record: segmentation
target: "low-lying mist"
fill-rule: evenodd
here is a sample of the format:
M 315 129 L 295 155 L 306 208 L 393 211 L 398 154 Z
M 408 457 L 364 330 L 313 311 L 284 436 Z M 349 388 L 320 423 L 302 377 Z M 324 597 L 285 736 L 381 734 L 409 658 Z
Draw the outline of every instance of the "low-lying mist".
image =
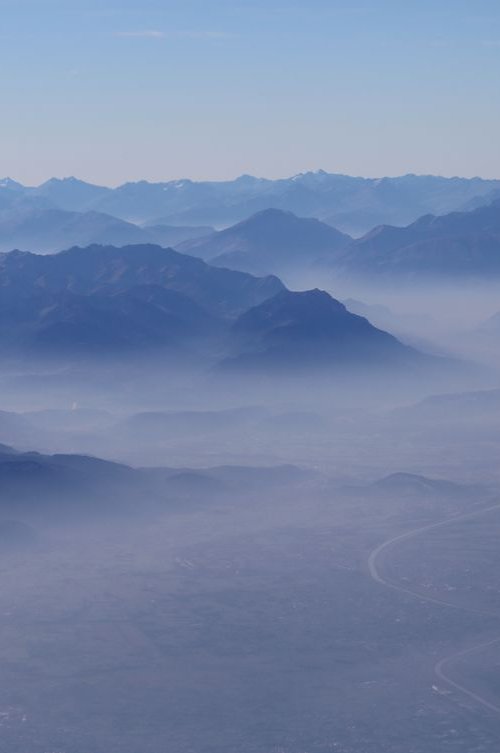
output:
M 198 328 L 182 354 L 163 339 L 142 349 L 125 331 L 118 350 L 88 347 L 95 306 L 111 296 L 114 325 L 104 335 L 124 327 L 139 298 L 147 332 L 157 332 L 158 291 L 147 287 L 122 309 L 107 289 L 115 283 L 116 250 L 108 250 L 112 263 L 89 320 L 87 304 L 71 296 L 42 301 L 34 317 L 28 296 L 21 305 L 25 351 L 7 350 L 0 366 L 0 614 L 0 661 L 4 679 L 0 691 L 0 730 L 8 753 L 157 753 L 162 750 L 195 753 L 428 753 L 442 744 L 459 753 L 495 750 L 500 703 L 493 665 L 500 636 L 498 582 L 500 395 L 495 327 L 496 293 L 493 286 L 406 286 L 395 289 L 328 279 L 294 281 L 292 293 L 273 280 L 264 296 L 258 278 L 223 276 L 231 311 L 199 285 L 220 323 L 203 338 Z M 243 311 L 230 287 L 236 279 L 246 293 Z M 56 348 L 40 353 L 47 334 L 57 333 Z M 161 250 L 149 250 L 154 261 L 165 262 Z

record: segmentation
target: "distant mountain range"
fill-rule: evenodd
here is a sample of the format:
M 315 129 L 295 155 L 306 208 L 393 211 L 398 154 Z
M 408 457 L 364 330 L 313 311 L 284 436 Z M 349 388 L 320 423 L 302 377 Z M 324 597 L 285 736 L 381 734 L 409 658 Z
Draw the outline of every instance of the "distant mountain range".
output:
M 35 207 L 29 202 L 22 202 L 0 212 L 0 252 L 15 250 L 30 251 L 38 253 L 52 253 L 64 250 L 73 246 L 86 246 L 94 244 L 121 246 L 136 244 L 156 243 L 163 246 L 173 246 L 190 239 L 208 235 L 214 230 L 209 227 L 172 227 L 164 225 L 156 225 L 144 228 L 96 211 L 79 212 L 57 209 Z
M 406 225 L 429 213 L 439 215 L 487 204 L 495 198 L 500 190 L 500 181 L 411 175 L 393 178 L 370 179 L 334 174 L 319 171 L 300 174 L 286 179 L 272 180 L 243 176 L 235 180 L 222 182 L 200 182 L 181 180 L 158 183 L 143 181 L 128 183 L 113 189 L 86 183 L 73 178 L 52 179 L 37 187 L 26 187 L 9 179 L 0 180 L 0 211 L 28 201 L 36 208 L 49 208 L 75 212 L 98 212 L 138 224 L 149 223 L 165 225 L 205 225 L 225 227 L 241 221 L 264 209 L 275 208 L 292 212 L 300 216 L 317 218 L 351 235 L 361 235 L 380 224 Z
M 487 206 L 481 207 L 470 212 L 454 213 L 439 217 L 433 216 L 424 216 L 414 223 L 404 228 L 385 226 L 378 227 L 360 239 L 352 242 L 341 259 L 336 259 L 332 266 L 339 270 L 367 277 L 399 277 L 414 278 L 439 277 L 481 277 L 500 274 L 500 201 L 496 201 Z
M 263 274 L 294 275 L 323 274 L 327 271 L 343 276 L 353 276 L 370 279 L 424 279 L 466 277 L 470 279 L 500 275 L 500 200 L 490 204 L 468 212 L 456 212 L 441 216 L 426 215 L 407 227 L 383 226 L 377 227 L 361 238 L 354 240 L 318 220 L 299 218 L 292 214 L 278 210 L 266 210 L 226 230 L 180 244 L 178 250 L 205 258 L 213 265 Z
M 225 183 L 199 183 L 180 181 L 163 184 L 137 183 L 111 189 L 86 184 L 74 179 L 52 180 L 38 188 L 26 188 L 7 179 L 0 182 L 0 251 L 25 250 L 41 253 L 55 252 L 74 246 L 85 247 L 94 244 L 120 246 L 157 244 L 166 247 L 174 246 L 182 253 L 209 261 L 211 265 L 259 275 L 275 274 L 294 281 L 312 272 L 318 279 L 323 273 L 378 279 L 421 279 L 439 277 L 481 277 L 500 274 L 500 199 L 500 182 L 411 176 L 373 181 L 314 173 L 283 181 L 263 181 L 248 177 Z M 326 222 L 316 217 L 325 213 L 304 202 L 298 216 L 291 211 L 284 198 L 309 193 L 326 202 L 333 199 L 341 206 L 363 184 L 363 196 L 386 201 L 377 217 L 393 215 L 391 201 L 400 207 L 411 199 L 412 217 L 431 206 L 435 213 L 421 216 L 409 225 L 401 226 L 405 214 L 401 209 L 394 225 L 382 224 L 356 239 L 333 227 L 334 215 L 330 212 Z M 198 221 L 211 221 L 208 225 L 191 226 L 198 202 L 213 201 L 213 208 L 224 212 L 235 200 L 245 219 L 215 233 L 212 226 L 218 223 L 216 217 L 198 217 Z M 180 207 L 186 201 L 190 208 L 181 225 L 171 224 L 181 222 L 181 214 L 173 211 L 174 205 Z M 470 211 L 441 213 L 457 205 L 470 207 L 480 204 Z M 122 203 L 130 208 L 122 212 Z

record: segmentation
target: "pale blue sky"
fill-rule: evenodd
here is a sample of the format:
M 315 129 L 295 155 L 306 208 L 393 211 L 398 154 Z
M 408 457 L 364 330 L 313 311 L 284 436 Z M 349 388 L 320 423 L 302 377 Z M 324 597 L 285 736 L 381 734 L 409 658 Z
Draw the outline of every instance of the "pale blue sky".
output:
M 48 177 L 73 175 L 96 182 L 111 184 L 140 179 L 163 180 L 182 177 L 223 179 L 246 173 L 275 177 L 312 169 L 372 176 L 413 172 L 500 177 L 500 2 L 496 0 L 131 0 L 0 0 L 0 177 L 8 175 L 28 183 L 39 183 Z

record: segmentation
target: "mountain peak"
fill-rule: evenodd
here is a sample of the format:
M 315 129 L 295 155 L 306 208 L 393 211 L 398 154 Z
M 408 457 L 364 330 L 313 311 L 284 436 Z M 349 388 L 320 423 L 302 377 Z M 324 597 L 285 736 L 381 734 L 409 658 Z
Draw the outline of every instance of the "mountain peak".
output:
M 272 207 L 271 207 L 261 210 L 242 221 L 233 227 L 246 227 L 264 222 L 285 222 L 289 223 L 299 219 L 299 218 L 290 211 Z
M 24 186 L 20 183 L 14 180 L 9 177 L 4 177 L 6 178 L 0 179 L 0 189 L 2 188 L 15 191 L 24 191 Z
M 406 365 L 420 358 L 420 354 L 400 343 L 397 339 L 385 332 L 374 327 L 367 319 L 350 313 L 344 305 L 323 290 L 313 289 L 299 292 L 285 290 L 242 314 L 232 328 L 239 344 L 244 342 L 244 350 L 225 364 L 232 369 L 257 369 L 298 370 L 337 367 L 351 367 L 355 365 Z
M 242 315 L 236 325 L 238 329 L 243 329 L 258 322 L 265 326 L 266 322 L 272 322 L 272 326 L 288 326 L 295 320 L 300 319 L 302 325 L 317 326 L 323 331 L 329 317 L 343 315 L 351 317 L 345 306 L 325 291 L 316 288 L 309 290 L 296 292 L 285 289 L 259 306 L 254 308 Z
M 65 189 L 63 188 L 71 189 L 75 187 L 85 187 L 100 188 L 99 186 L 89 183 L 74 176 L 67 176 L 61 178 L 57 177 L 53 177 L 44 182 L 38 187 L 39 189 L 50 188 L 58 188 Z
M 307 269 L 345 248 L 352 239 L 348 236 L 315 218 L 298 216 L 292 212 L 279 208 L 271 207 L 259 211 L 233 226 L 207 237 L 181 245 L 178 249 L 210 261 L 216 265 L 260 275 L 269 274 L 285 275 L 290 271 L 298 269 Z

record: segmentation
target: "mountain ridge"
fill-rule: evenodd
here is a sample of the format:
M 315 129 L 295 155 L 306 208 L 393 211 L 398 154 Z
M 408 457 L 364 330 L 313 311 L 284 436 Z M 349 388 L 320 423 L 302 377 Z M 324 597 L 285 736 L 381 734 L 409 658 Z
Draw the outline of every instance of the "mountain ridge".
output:
M 128 183 L 112 188 L 86 183 L 77 179 L 52 179 L 37 187 L 16 186 L 16 191 L 0 187 L 0 206 L 10 192 L 12 200 L 30 196 L 32 200 L 50 202 L 53 207 L 82 211 L 92 209 L 132 222 L 141 223 L 161 217 L 169 224 L 228 226 L 270 206 L 322 220 L 344 232 L 359 236 L 379 224 L 407 225 L 427 213 L 443 214 L 460 209 L 470 202 L 487 201 L 500 187 L 500 181 L 469 178 L 431 176 L 410 174 L 396 177 L 366 178 L 318 171 L 302 173 L 287 178 L 273 179 L 245 176 L 225 181 L 196 181 L 185 179 L 154 183 L 143 180 Z
M 34 206 L 30 203 L 20 202 L 7 209 L 0 209 L 0 252 L 7 252 L 15 249 L 40 253 L 55 253 L 74 246 L 88 246 L 93 244 L 121 246 L 152 243 L 168 247 L 191 238 L 207 235 L 211 232 L 211 228 L 200 228 L 176 227 L 161 225 L 143 227 L 91 209 L 81 212 L 63 209 Z
M 351 237 L 314 218 L 300 218 L 291 212 L 271 208 L 259 212 L 229 228 L 200 239 L 189 240 L 177 246 L 178 250 L 205 259 L 214 265 L 259 274 L 265 271 L 279 275 L 285 274 L 289 271 L 305 269 L 328 260 L 352 241 Z
M 500 274 L 500 200 L 468 212 L 454 212 L 443 216 L 425 215 L 407 227 L 381 226 L 375 228 L 363 237 L 352 242 L 338 264 L 339 270 L 360 275 L 421 277 L 446 276 L 454 277 L 466 275 L 480 277 L 491 273 Z

